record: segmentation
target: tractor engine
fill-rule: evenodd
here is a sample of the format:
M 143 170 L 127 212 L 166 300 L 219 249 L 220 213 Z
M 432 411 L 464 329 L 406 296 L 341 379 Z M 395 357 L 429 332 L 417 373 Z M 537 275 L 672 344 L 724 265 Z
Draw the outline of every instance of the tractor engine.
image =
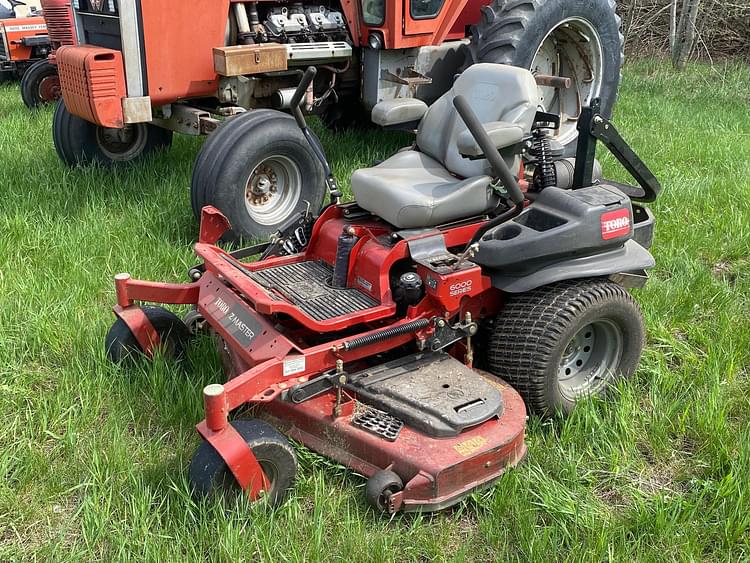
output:
M 268 9 L 255 37 L 256 42 L 303 43 L 345 41 L 350 41 L 343 15 L 339 12 L 322 6 L 305 6 L 301 3 L 294 3 L 290 6 L 274 7 Z M 255 4 L 250 4 L 250 18 L 258 11 Z

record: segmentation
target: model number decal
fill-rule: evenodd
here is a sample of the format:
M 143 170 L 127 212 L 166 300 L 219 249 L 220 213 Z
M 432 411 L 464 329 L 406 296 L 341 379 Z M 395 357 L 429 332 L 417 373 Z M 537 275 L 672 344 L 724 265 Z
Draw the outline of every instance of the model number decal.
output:
M 261 327 L 258 322 L 245 312 L 241 310 L 235 311 L 228 302 L 221 297 L 216 297 L 213 303 L 217 310 L 225 315 L 220 322 L 234 338 L 244 346 L 248 346 L 256 336 Z
M 25 25 L 17 25 L 5 26 L 5 29 L 8 33 L 12 32 L 31 31 L 43 31 L 47 29 L 45 24 L 29 24 Z
M 601 232 L 603 240 L 607 240 L 625 235 L 630 232 L 631 226 L 630 211 L 626 208 L 602 214 L 601 217 Z
M 286 377 L 299 373 L 304 372 L 306 364 L 305 356 L 297 356 L 299 357 L 294 357 L 284 360 L 283 365 L 283 376 Z
M 473 281 L 469 279 L 452 284 L 449 288 L 450 296 L 455 296 L 470 292 L 472 288 Z

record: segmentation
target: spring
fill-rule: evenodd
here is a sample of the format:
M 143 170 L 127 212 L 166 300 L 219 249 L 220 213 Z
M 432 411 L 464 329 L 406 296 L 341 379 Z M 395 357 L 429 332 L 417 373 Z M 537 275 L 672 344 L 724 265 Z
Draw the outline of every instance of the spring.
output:
M 430 323 L 430 319 L 419 319 L 394 327 L 387 328 L 381 331 L 356 338 L 350 341 L 344 342 L 342 346 L 345 351 L 349 351 L 361 347 L 379 342 L 418 330 L 427 327 Z
M 539 172 L 540 189 L 556 185 L 557 181 L 555 168 L 550 155 L 550 143 L 545 131 L 535 131 L 533 143 L 532 152 L 537 159 L 537 164 Z

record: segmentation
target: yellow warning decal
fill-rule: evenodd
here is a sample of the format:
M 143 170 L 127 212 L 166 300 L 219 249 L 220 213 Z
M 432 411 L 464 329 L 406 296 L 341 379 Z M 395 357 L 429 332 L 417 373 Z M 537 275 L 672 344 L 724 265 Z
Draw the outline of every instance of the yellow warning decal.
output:
M 461 456 L 466 457 L 474 453 L 487 443 L 487 439 L 481 436 L 477 436 L 464 441 L 453 446 L 453 447 Z

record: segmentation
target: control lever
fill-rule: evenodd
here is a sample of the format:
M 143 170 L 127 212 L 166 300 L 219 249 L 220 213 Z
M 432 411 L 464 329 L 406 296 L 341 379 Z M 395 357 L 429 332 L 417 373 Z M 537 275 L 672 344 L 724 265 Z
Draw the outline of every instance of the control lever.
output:
M 512 202 L 517 205 L 522 204 L 525 198 L 520 186 L 497 149 L 492 142 L 479 119 L 471 108 L 465 97 L 461 95 L 456 95 L 453 101 L 454 106 L 474 138 L 482 150 L 485 157 L 490 164 L 495 174 L 501 181 L 507 191 Z
M 302 111 L 300 105 L 307 90 L 312 83 L 317 73 L 317 69 L 311 65 L 306 70 L 291 99 L 291 110 L 297 124 L 307 141 L 316 157 L 323 167 L 326 185 L 328 189 L 330 200 L 332 204 L 338 204 L 342 195 L 327 159 L 324 150 L 316 136 L 308 128 Z
M 466 262 L 475 256 L 476 253 L 479 249 L 479 242 L 474 242 L 466 247 L 464 251 L 458 256 L 458 260 L 454 264 L 452 268 L 455 270 L 457 270 Z

